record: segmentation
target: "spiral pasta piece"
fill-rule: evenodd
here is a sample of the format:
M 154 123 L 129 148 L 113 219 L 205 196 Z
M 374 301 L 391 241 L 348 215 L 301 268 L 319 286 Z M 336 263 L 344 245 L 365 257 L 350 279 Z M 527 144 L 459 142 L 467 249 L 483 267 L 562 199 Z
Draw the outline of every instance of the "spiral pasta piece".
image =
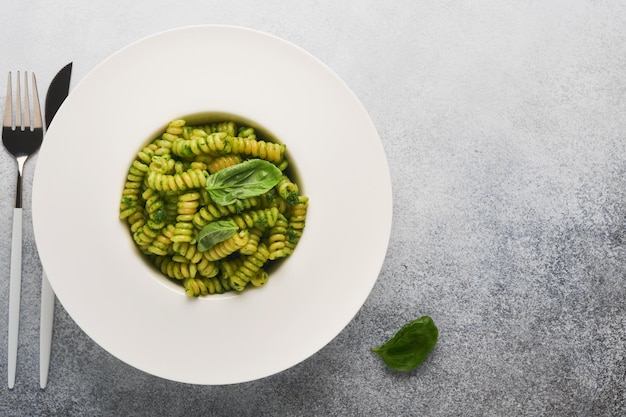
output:
M 149 166 L 142 160 L 138 158 L 132 164 L 130 168 L 127 176 L 127 180 L 132 183 L 140 184 L 144 177 L 147 171 Z
M 120 210 L 119 219 L 126 219 L 133 214 L 137 212 L 139 206 L 138 199 L 137 195 L 123 195 L 120 204 Z
M 189 165 L 191 169 L 206 171 L 208 171 L 208 166 L 206 162 L 202 161 L 192 161 Z
M 159 234 L 158 230 L 153 229 L 145 223 L 133 233 L 133 238 L 136 243 L 141 251 L 145 252 L 152 242 Z
M 293 205 L 298 202 L 299 192 L 298 186 L 290 180 L 287 176 L 283 175 L 276 187 L 278 193 L 288 204 Z
M 260 207 L 267 208 L 275 207 L 278 209 L 279 213 L 284 214 L 290 212 L 292 206 L 286 202 L 277 192 L 274 188 L 267 193 L 261 196 L 261 202 Z
M 163 209 L 163 203 L 159 195 L 148 189 L 141 196 L 145 202 L 145 206 L 141 212 L 135 212 L 135 214 L 127 218 L 131 226 L 131 231 L 133 231 L 133 238 L 136 243 L 142 252 L 145 252 L 152 242 L 159 234 L 161 229 L 166 226 L 165 219 L 165 213 Z
M 184 172 L 171 175 L 167 174 L 162 174 L 156 171 L 150 171 L 146 178 L 147 187 L 160 191 L 182 191 L 195 188 L 203 188 L 206 184 L 206 175 L 204 171 L 193 169 Z
M 208 295 L 209 291 L 206 285 L 202 279 L 188 277 L 183 280 L 183 285 L 185 292 L 188 297 L 197 297 L 201 295 Z
M 158 148 L 158 145 L 151 143 L 138 152 L 137 157 L 136 155 L 136 160 L 144 164 L 150 164 L 150 163 Z
M 264 270 L 260 269 L 250 281 L 251 284 L 256 287 L 260 287 L 264 285 L 268 282 L 269 278 L 269 274 Z
M 298 196 L 298 202 L 294 205 L 292 213 L 289 219 L 289 226 L 297 230 L 301 231 L 304 229 L 305 225 L 306 216 L 308 208 L 308 197 L 304 196 Z
M 163 196 L 164 205 L 164 209 L 166 217 L 166 221 L 169 223 L 174 223 L 178 215 L 178 206 L 179 196 L 181 192 L 175 192 L 169 191 L 167 192 L 163 192 L 159 193 Z
M 197 264 L 198 274 L 204 277 L 214 277 L 219 274 L 219 264 L 209 259 L 206 253 L 202 258 Z
M 238 131 L 237 136 L 242 137 L 253 139 L 256 139 L 256 133 L 255 129 L 249 126 L 241 126 Z
M 292 214 L 289 219 L 288 238 L 286 242 L 287 247 L 293 250 L 301 238 L 303 230 L 305 226 L 305 222 L 308 206 L 308 197 L 300 196 L 297 203 L 294 205 Z
M 209 223 L 222 217 L 231 214 L 229 210 L 224 206 L 217 205 L 213 204 L 208 205 L 200 208 L 198 212 L 194 216 L 193 220 L 193 224 L 199 229 L 201 229 Z
M 208 166 L 215 158 L 214 156 L 206 154 L 202 154 L 200 155 L 196 155 L 193 159 L 191 164 L 195 163 L 202 164 L 204 167 L 201 169 L 207 170 Z
M 225 121 L 221 122 L 209 124 L 202 126 L 203 130 L 208 133 L 223 132 L 230 136 L 235 136 L 237 131 L 237 126 L 235 122 L 231 121 Z
M 233 289 L 237 291 L 242 291 L 250 281 L 252 279 L 253 279 L 269 258 L 269 252 L 267 248 L 264 244 L 260 244 L 257 251 L 251 255 L 246 257 L 241 265 L 230 278 L 230 282 Z
M 151 163 L 149 165 L 149 170 L 157 173 L 164 174 L 173 173 L 175 167 L 176 161 L 168 155 L 155 155 L 152 159 Z
M 171 238 L 173 235 L 176 227 L 172 224 L 167 224 L 161 231 L 158 236 L 155 237 L 150 244 L 147 249 L 147 253 L 160 256 L 164 256 L 170 253 Z
M 218 205 L 211 202 L 200 208 L 198 212 L 194 215 L 193 222 L 195 226 L 199 229 L 205 226 L 210 222 L 232 214 L 236 214 L 248 210 L 252 209 L 260 205 L 260 199 L 256 197 L 252 197 L 247 199 L 239 200 L 235 203 L 224 206 Z
M 146 189 L 142 195 L 142 198 L 145 202 L 145 212 L 147 216 L 147 223 L 152 229 L 159 230 L 165 226 L 166 213 L 165 210 L 165 204 L 160 194 L 152 189 Z
M 286 148 L 283 144 L 276 143 L 253 139 L 249 137 L 232 137 L 230 141 L 232 152 L 252 157 L 264 159 L 277 164 L 281 163 L 283 161 Z
M 292 249 L 287 246 L 287 237 L 289 225 L 288 219 L 284 215 L 280 215 L 275 224 L 269 231 L 268 244 L 268 249 L 270 253 L 269 259 L 272 260 L 288 256 L 292 253 Z
M 134 213 L 126 218 L 127 221 L 130 226 L 130 232 L 134 234 L 134 233 L 142 227 L 145 223 L 144 213 L 143 206 Z
M 129 170 L 122 194 L 122 199 L 120 203 L 120 219 L 124 219 L 136 212 L 140 203 L 139 196 L 141 194 L 142 184 L 148 170 L 148 166 L 139 157 L 132 162 Z
M 263 228 L 253 227 L 249 229 L 249 238 L 247 243 L 240 249 L 240 253 L 244 255 L 250 255 L 254 253 L 257 249 L 260 241 L 263 234 Z
M 211 278 L 203 277 L 201 278 L 186 278 L 183 282 L 183 286 L 185 289 L 186 295 L 190 297 L 195 297 L 213 294 L 222 294 L 231 290 L 230 285 L 223 280 L 218 278 Z
M 166 133 L 174 135 L 181 135 L 183 132 L 183 128 L 186 124 L 186 121 L 182 119 L 177 119 L 168 123 L 168 125 L 166 129 Z
M 185 258 L 191 263 L 198 264 L 204 257 L 203 253 L 198 250 L 197 246 L 188 242 L 174 242 L 172 246 L 173 251 L 177 254 L 181 255 Z
M 206 168 L 211 175 L 220 170 L 237 164 L 241 162 L 242 160 L 241 156 L 234 154 L 228 154 L 214 159 L 206 165 Z
M 200 192 L 189 192 L 184 194 L 179 195 L 177 201 L 177 215 L 176 220 L 179 222 L 192 222 L 195 215 L 199 206 Z
M 219 272 L 219 267 L 217 263 L 209 259 L 206 253 L 199 251 L 196 245 L 186 242 L 175 242 L 172 246 L 174 254 L 173 260 L 187 261 L 196 265 L 198 275 L 205 277 L 215 277 Z M 186 260 L 176 257 L 176 255 L 181 256 Z
M 172 143 L 170 140 L 167 140 L 162 137 L 161 137 L 154 139 L 153 144 L 157 147 L 153 154 L 156 156 L 171 157 L 171 153 Z
M 197 268 L 195 264 L 184 262 L 177 262 L 168 256 L 157 256 L 153 258 L 155 264 L 164 274 L 173 279 L 182 280 L 186 278 L 194 278 L 197 272 Z
M 235 272 L 243 263 L 243 257 L 238 257 L 236 258 L 227 258 L 220 261 L 220 277 L 226 281 L 230 283 L 230 278 Z
M 219 243 L 207 250 L 206 255 L 207 259 L 212 261 L 216 261 L 221 259 L 237 251 L 243 247 L 247 242 L 249 238 L 249 231 L 246 229 L 244 229 L 225 240 Z
M 195 231 L 192 223 L 186 222 L 176 222 L 173 235 L 170 240 L 173 242 L 187 242 L 187 243 L 195 241 Z
M 273 207 L 267 209 L 253 210 L 247 211 L 240 214 L 230 217 L 241 229 L 257 227 L 258 228 L 265 228 L 272 227 L 275 223 L 280 213 L 279 213 L 277 208 Z
M 172 153 L 180 157 L 187 158 L 193 157 L 197 155 L 210 154 L 219 154 L 231 152 L 231 145 L 226 133 L 222 132 L 211 133 L 207 135 L 204 131 L 199 131 L 197 135 L 193 135 L 189 139 L 179 138 L 173 141 L 172 146 Z

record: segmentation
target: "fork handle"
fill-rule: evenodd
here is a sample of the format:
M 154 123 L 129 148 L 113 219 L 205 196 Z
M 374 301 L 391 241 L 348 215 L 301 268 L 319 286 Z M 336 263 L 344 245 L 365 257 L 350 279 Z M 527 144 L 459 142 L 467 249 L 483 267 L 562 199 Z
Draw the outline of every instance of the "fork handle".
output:
M 18 336 L 20 309 L 21 285 L 22 238 L 22 222 L 23 218 L 22 207 L 14 208 L 13 215 L 12 245 L 11 254 L 10 279 L 9 302 L 8 344 L 8 388 L 13 389 L 15 381 L 17 356 Z

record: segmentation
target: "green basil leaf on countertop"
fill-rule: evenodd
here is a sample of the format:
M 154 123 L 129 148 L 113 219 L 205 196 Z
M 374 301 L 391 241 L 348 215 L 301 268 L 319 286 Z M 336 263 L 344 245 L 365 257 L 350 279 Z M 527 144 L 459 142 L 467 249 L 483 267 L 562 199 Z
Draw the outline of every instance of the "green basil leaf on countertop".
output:
M 237 224 L 232 220 L 221 220 L 212 222 L 203 227 L 199 233 L 197 246 L 199 251 L 203 252 L 209 249 L 215 245 L 231 237 L 237 232 L 238 228 Z
M 208 176 L 206 183 L 206 189 L 210 197 L 215 203 L 223 206 L 236 203 L 239 200 L 261 195 L 269 191 L 278 184 L 282 177 L 282 171 L 271 162 L 259 159 L 251 159 L 220 170 L 213 174 Z
M 424 316 L 404 325 L 391 339 L 384 344 L 376 348 L 372 348 L 371 351 L 379 355 L 389 368 L 400 371 L 410 371 L 420 365 L 434 347 L 438 339 L 438 330 L 430 316 Z

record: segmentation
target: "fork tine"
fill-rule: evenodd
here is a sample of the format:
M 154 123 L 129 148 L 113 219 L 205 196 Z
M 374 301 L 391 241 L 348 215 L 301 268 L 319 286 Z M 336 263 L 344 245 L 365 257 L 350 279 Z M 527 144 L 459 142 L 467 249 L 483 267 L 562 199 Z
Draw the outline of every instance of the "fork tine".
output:
M 35 73 L 31 73 L 32 77 L 33 102 L 34 119 L 34 123 L 33 128 L 42 128 L 43 125 L 40 102 L 39 101 L 37 84 L 36 80 Z
M 17 83 L 16 88 L 17 92 L 16 96 L 15 117 L 15 125 L 16 129 L 21 129 L 22 125 L 22 118 L 21 111 L 22 113 L 21 98 L 21 92 L 20 73 L 21 72 L 17 71 L 17 78 L 16 76 Z
M 12 75 L 9 71 L 8 76 L 7 89 L 5 105 L 3 124 L 4 127 L 12 127 Z
M 31 110 L 29 96 L 29 92 L 28 73 L 26 70 L 24 73 L 24 128 L 31 130 Z

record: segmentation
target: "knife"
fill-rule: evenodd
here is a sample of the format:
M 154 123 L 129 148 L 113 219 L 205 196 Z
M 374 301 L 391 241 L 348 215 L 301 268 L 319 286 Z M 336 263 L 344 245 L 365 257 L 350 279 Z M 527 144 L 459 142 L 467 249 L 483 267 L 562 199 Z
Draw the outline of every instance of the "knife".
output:
M 42 273 L 40 326 L 40 386 L 43 390 L 47 385 L 50 357 L 54 316 L 55 296 L 44 269 Z M 69 63 L 59 71 L 53 79 L 47 92 L 45 103 L 45 125 L 47 130 L 53 118 L 61 105 L 69 93 L 69 89 L 72 67 L 72 63 Z

